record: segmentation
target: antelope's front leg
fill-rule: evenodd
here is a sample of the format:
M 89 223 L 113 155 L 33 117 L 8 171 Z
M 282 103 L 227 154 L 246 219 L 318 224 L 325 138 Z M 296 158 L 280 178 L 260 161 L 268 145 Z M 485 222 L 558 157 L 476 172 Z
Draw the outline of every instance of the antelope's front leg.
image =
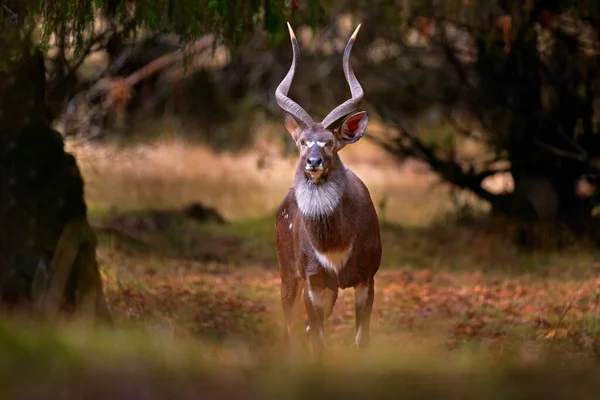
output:
M 361 283 L 355 286 L 355 307 L 356 329 L 356 335 L 355 342 L 358 349 L 363 349 L 368 347 L 370 339 L 370 325 L 371 315 L 374 299 L 374 279 L 372 278 L 369 280 Z
M 293 334 L 293 329 L 298 318 L 296 314 L 295 315 L 297 300 L 300 300 L 300 293 L 302 290 L 301 280 L 297 278 L 283 278 L 282 276 L 281 288 L 280 288 L 285 327 L 284 334 L 284 343 L 286 346 L 290 344 L 290 338 Z
M 317 358 L 321 357 L 323 353 L 325 345 L 324 325 L 325 315 L 333 306 L 337 292 L 327 288 L 321 275 L 318 274 L 307 277 L 304 295 L 305 306 L 307 311 L 309 324 L 308 331 L 314 353 Z

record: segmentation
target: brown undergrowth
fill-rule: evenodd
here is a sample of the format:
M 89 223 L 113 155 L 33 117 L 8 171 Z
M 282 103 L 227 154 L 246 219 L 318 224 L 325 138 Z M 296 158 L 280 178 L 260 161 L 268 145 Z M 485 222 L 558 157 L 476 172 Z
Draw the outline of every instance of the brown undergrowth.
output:
M 543 277 L 532 273 L 507 275 L 491 272 L 423 268 L 418 270 L 407 266 L 383 268 L 377 276 L 377 288 L 373 318 L 374 342 L 400 347 L 421 342 L 447 350 L 474 346 L 499 355 L 518 355 L 522 353 L 551 350 L 563 350 L 569 354 L 595 354 L 600 348 L 600 323 L 598 304 L 600 297 L 600 279 L 592 274 L 580 278 L 558 273 Z M 278 273 L 273 266 L 249 263 L 242 268 L 216 262 L 210 263 L 152 255 L 148 256 L 101 247 L 99 254 L 106 278 L 108 299 L 121 322 L 157 327 L 177 335 L 189 335 L 213 341 L 234 341 L 252 347 L 268 347 L 278 342 L 281 326 Z M 334 346 L 351 348 L 354 328 L 353 294 L 351 290 L 341 291 L 335 310 L 328 323 L 328 340 Z
M 272 213 L 288 187 L 295 163 L 269 152 L 269 141 L 258 141 L 253 152 L 217 154 L 200 145 L 164 140 L 149 145 L 120 149 L 110 145 L 78 148 L 93 222 L 100 235 L 99 260 L 106 278 L 108 298 L 119 321 L 158 327 L 174 334 L 241 343 L 248 346 L 268 346 L 278 342 L 281 323 Z M 520 251 L 497 223 L 472 218 L 470 223 L 445 217 L 453 206 L 446 188 L 435 185 L 436 179 L 414 164 L 397 165 L 372 145 L 363 143 L 364 148 L 347 152 L 346 161 L 369 185 L 382 220 L 383 262 L 377 278 L 377 295 L 373 319 L 374 341 L 401 346 L 408 341 L 424 341 L 447 350 L 474 346 L 498 353 L 534 353 L 540 349 L 561 348 L 571 354 L 594 354 L 598 345 L 599 264 L 596 250 L 576 244 L 560 250 Z M 328 327 L 331 343 L 351 346 L 354 326 L 352 291 L 343 291 Z M 228 223 L 207 223 L 192 219 L 179 211 L 189 201 L 204 202 L 223 214 Z M 266 154 L 268 167 L 256 167 L 257 160 Z M 394 200 L 381 205 L 390 193 Z M 159 213 L 148 209 L 173 210 Z

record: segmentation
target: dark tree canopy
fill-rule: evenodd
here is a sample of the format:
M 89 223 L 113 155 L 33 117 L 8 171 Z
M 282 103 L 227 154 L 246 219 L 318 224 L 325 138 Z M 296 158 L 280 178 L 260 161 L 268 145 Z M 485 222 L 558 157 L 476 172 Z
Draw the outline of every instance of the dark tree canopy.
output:
M 389 150 L 402 157 L 409 155 L 424 160 L 446 181 L 471 191 L 491 204 L 493 210 L 514 217 L 564 223 L 575 231 L 588 230 L 592 227 L 592 210 L 600 200 L 597 195 L 583 197 L 575 190 L 580 179 L 596 180 L 600 171 L 597 166 L 600 134 L 598 120 L 600 41 L 600 5 L 593 1 L 556 1 L 532 0 L 521 2 L 483 2 L 479 1 L 435 2 L 439 7 L 423 8 L 416 13 L 413 24 L 420 27 L 426 42 L 427 53 L 438 57 L 445 83 L 434 94 L 413 86 L 413 97 L 430 96 L 428 100 L 449 110 L 447 120 L 456 127 L 447 145 L 426 142 L 404 122 L 402 105 L 394 95 L 385 91 L 372 94 L 373 104 L 383 117 L 396 125 L 401 133 Z M 482 185 L 485 178 L 508 171 L 514 180 L 514 190 L 507 193 L 494 193 Z M 462 160 L 456 144 L 465 139 L 478 143 L 488 153 L 473 161 Z M 451 115 L 454 110 L 466 111 L 480 128 L 477 136 L 470 130 L 461 128 Z M 391 86 L 398 88 L 411 87 L 400 74 L 387 74 L 386 78 Z
M 0 16 L 4 27 L 25 24 L 41 23 L 44 39 L 67 32 L 71 35 L 76 49 L 82 49 L 86 44 L 97 14 L 101 13 L 109 18 L 112 24 L 126 26 L 132 31 L 141 28 L 156 32 L 165 32 L 181 34 L 186 39 L 210 33 L 218 35 L 224 41 L 235 44 L 241 42 L 248 34 L 260 29 L 266 31 L 272 39 L 279 40 L 285 36 L 285 21 L 301 16 L 303 21 L 316 24 L 322 21 L 325 10 L 319 1 L 240 0 L 236 1 L 222 0 L 195 1 L 187 0 L 101 0 L 88 1 L 50 0 L 42 1 L 22 0 L 3 0 Z

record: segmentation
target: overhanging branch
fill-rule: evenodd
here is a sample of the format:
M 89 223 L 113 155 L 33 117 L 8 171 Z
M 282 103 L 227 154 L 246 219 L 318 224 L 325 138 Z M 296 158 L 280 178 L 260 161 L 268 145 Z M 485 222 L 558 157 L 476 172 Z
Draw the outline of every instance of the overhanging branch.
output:
M 411 156 L 426 163 L 444 180 L 456 186 L 470 191 L 479 197 L 488 201 L 493 204 L 499 203 L 506 196 L 492 193 L 482 187 L 483 180 L 498 173 L 509 172 L 511 169 L 488 169 L 480 172 L 476 172 L 474 167 L 464 168 L 451 157 L 447 159 L 442 159 L 436 154 L 440 148 L 434 145 L 427 145 L 411 132 L 399 117 L 386 106 L 379 106 L 377 110 L 380 115 L 386 120 L 390 121 L 397 127 L 399 134 L 389 142 L 378 138 L 370 137 L 374 142 L 394 156 L 402 160 Z

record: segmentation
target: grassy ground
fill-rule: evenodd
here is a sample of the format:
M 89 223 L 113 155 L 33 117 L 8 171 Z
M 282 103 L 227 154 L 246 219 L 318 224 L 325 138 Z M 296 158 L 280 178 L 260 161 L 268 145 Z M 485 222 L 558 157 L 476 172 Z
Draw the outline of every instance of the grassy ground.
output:
M 0 331 L 1 348 L 0 373 L 3 399 L 106 399 L 235 399 L 390 398 L 424 399 L 429 398 L 460 399 L 595 399 L 600 393 L 597 366 L 550 357 L 525 362 L 521 360 L 492 358 L 481 353 L 465 352 L 416 351 L 413 347 L 376 347 L 361 355 L 333 348 L 325 362 L 320 366 L 297 358 L 292 361 L 272 351 L 256 358 L 257 351 L 249 352 L 242 348 L 217 349 L 181 338 L 176 340 L 157 334 L 91 332 L 71 326 L 68 330 L 34 328 L 23 334 L 25 326 L 5 326 Z
M 568 249 L 562 254 L 509 252 L 505 246 L 490 249 L 495 238 L 457 227 L 445 233 L 443 227 L 403 230 L 386 223 L 382 228 L 386 255 L 376 281 L 377 290 L 373 318 L 374 341 L 401 347 L 408 341 L 412 345 L 423 340 L 444 350 L 475 347 L 496 355 L 533 354 L 550 349 L 592 355 L 600 349 L 599 322 L 600 281 L 597 277 L 598 264 L 593 254 Z M 157 326 L 179 335 L 189 335 L 219 342 L 236 342 L 252 347 L 268 346 L 277 342 L 281 324 L 279 304 L 279 282 L 272 236 L 272 217 L 211 227 L 192 221 L 172 223 L 176 233 L 168 229 L 146 237 L 147 243 L 132 245 L 128 237 L 104 236 L 99 251 L 99 259 L 105 273 L 110 302 L 122 323 L 136 322 L 145 326 Z M 332 344 L 350 348 L 352 344 L 354 323 L 352 290 L 340 292 L 336 308 L 328 324 L 328 333 Z M 183 231 L 195 240 L 173 241 L 164 237 L 177 237 Z M 464 237 L 473 235 L 471 244 Z
M 384 245 L 383 265 L 377 276 L 372 328 L 373 348 L 362 355 L 353 350 L 353 291 L 341 291 L 334 313 L 326 324 L 330 357 L 318 368 L 310 362 L 302 333 L 290 354 L 283 353 L 280 341 L 281 319 L 278 276 L 273 241 L 273 211 L 290 184 L 293 162 L 270 157 L 264 170 L 256 167 L 257 154 L 215 155 L 200 147 L 165 143 L 148 147 L 143 155 L 133 148 L 115 152 L 111 147 L 79 149 L 78 157 L 86 180 L 91 219 L 99 234 L 98 257 L 105 280 L 107 297 L 119 328 L 114 332 L 90 331 L 82 327 L 29 329 L 20 322 L 0 327 L 0 378 L 7 398 L 253 398 L 310 398 L 314 397 L 504 399 L 548 398 L 592 399 L 600 394 L 596 367 L 600 352 L 600 293 L 598 252 L 575 245 L 561 251 L 520 252 L 492 226 L 481 222 L 461 223 L 444 217 L 450 208 L 446 188 L 430 186 L 434 179 L 409 165 L 400 168 L 373 150 L 346 155 L 347 163 L 365 180 L 377 202 L 390 195 L 386 207 L 379 207 Z M 191 200 L 215 206 L 230 222 L 224 225 L 197 222 L 177 210 Z M 163 208 L 159 217 L 146 210 Z

